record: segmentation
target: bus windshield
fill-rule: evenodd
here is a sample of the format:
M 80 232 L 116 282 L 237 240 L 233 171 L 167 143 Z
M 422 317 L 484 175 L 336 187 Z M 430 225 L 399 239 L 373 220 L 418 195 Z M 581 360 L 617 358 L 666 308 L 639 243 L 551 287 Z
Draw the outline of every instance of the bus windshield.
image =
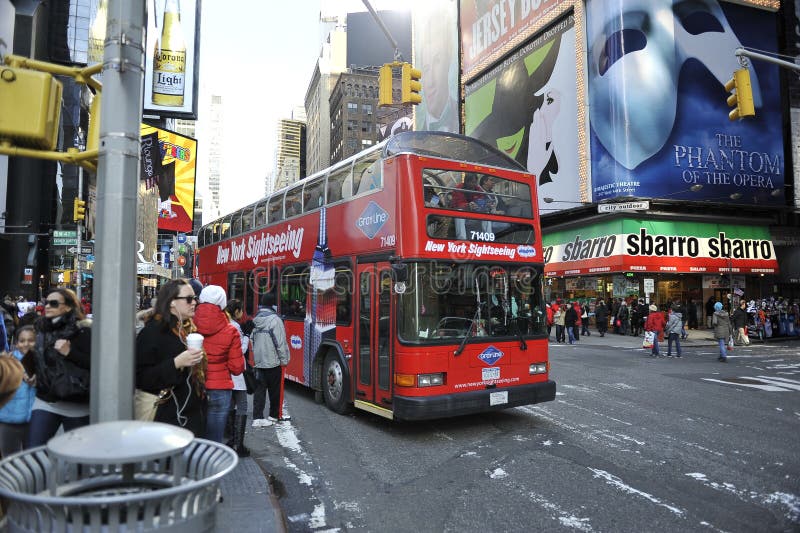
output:
M 484 341 L 488 338 L 514 338 L 520 335 L 531 336 L 546 334 L 546 317 L 542 295 L 542 266 L 499 264 L 468 264 L 441 262 L 407 263 L 407 279 L 394 289 L 399 293 L 398 334 L 403 342 L 416 344 L 450 342 L 459 343 L 467 335 Z

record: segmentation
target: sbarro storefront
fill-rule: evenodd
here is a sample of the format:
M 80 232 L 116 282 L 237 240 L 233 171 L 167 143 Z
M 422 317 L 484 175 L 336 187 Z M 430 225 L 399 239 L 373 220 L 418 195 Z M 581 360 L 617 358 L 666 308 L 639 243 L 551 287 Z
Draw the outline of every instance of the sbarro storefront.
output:
M 767 227 L 667 220 L 649 220 L 641 218 L 618 218 L 605 222 L 550 231 L 543 238 L 549 299 L 560 297 L 581 299 L 634 297 L 646 299 L 650 303 L 664 304 L 677 298 L 684 302 L 705 301 L 712 296 L 721 301 L 731 293 L 734 300 L 760 298 L 771 286 L 767 277 L 778 273 L 778 262 Z

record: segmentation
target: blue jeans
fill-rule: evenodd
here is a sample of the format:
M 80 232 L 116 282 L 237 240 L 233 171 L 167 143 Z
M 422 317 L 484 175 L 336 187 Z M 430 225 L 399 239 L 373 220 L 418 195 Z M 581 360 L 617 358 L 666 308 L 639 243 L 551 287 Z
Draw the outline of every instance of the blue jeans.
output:
M 207 390 L 208 405 L 207 412 L 206 438 L 213 441 L 222 443 L 224 440 L 224 430 L 230 407 L 232 391 L 229 389 L 225 390 Z
M 678 333 L 670 333 L 668 339 L 668 355 L 671 355 L 673 342 L 673 340 L 676 345 L 676 351 L 678 356 L 682 355 L 681 347 Z
M 727 340 L 724 338 L 720 338 L 716 340 L 718 340 L 720 355 L 719 357 L 725 359 L 727 358 Z
M 89 424 L 90 420 L 90 416 L 76 417 L 69 417 L 36 408 L 32 413 L 29 429 L 28 438 L 28 449 L 45 444 L 57 433 L 60 426 L 63 425 L 64 431 L 67 432 Z
M 658 334 L 656 333 L 654 337 L 652 349 L 651 354 L 655 356 L 661 355 L 660 354 L 659 349 L 658 338 Z
M 569 340 L 569 344 L 574 344 L 575 342 L 574 330 L 574 326 L 568 326 L 567 329 Z

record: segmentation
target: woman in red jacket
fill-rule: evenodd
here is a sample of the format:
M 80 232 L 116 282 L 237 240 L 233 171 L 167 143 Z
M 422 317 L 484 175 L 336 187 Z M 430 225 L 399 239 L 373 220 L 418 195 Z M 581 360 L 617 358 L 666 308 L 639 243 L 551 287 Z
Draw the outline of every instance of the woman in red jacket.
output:
M 663 312 L 659 312 L 657 306 L 652 303 L 649 307 L 650 312 L 645 323 L 645 331 L 651 331 L 655 333 L 651 354 L 651 356 L 655 357 L 660 355 L 658 342 L 664 338 L 664 330 L 666 323 Z
M 224 312 L 227 302 L 226 292 L 220 286 L 210 285 L 201 290 L 199 301 L 195 311 L 194 320 L 198 332 L 204 336 L 203 347 L 207 355 L 208 365 L 205 385 L 208 403 L 206 426 L 206 438 L 218 442 L 223 442 L 224 429 L 230 408 L 233 385 L 231 374 L 241 374 L 244 370 L 244 360 L 239 332 L 230 323 Z

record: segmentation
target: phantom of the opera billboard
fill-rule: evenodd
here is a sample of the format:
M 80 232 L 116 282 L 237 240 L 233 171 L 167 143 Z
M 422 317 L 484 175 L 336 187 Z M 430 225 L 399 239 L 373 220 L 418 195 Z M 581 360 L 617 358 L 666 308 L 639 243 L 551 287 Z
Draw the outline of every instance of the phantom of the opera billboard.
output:
M 588 86 L 590 105 L 590 141 L 593 201 L 632 196 L 769 205 L 784 204 L 784 155 L 778 67 L 758 59 L 749 63 L 755 106 L 755 117 L 731 122 L 728 117 L 727 93 L 724 86 L 741 65 L 734 52 L 741 46 L 769 52 L 777 52 L 777 17 L 773 12 L 712 0 L 691 3 L 677 0 L 631 0 L 626 2 L 595 0 L 587 2 Z
M 499 149 L 519 162 L 537 177 L 540 210 L 546 209 L 542 199 L 548 197 L 566 201 L 579 201 L 588 184 L 581 181 L 579 168 L 578 129 L 579 116 L 577 103 L 575 30 L 574 17 L 568 16 L 547 29 L 466 87 L 465 110 L 465 132 Z
M 159 195 L 158 229 L 188 233 L 192 231 L 194 210 L 197 148 L 197 140 L 173 132 L 142 124 L 141 129 L 141 179 L 145 182 L 147 189 L 157 188 Z

